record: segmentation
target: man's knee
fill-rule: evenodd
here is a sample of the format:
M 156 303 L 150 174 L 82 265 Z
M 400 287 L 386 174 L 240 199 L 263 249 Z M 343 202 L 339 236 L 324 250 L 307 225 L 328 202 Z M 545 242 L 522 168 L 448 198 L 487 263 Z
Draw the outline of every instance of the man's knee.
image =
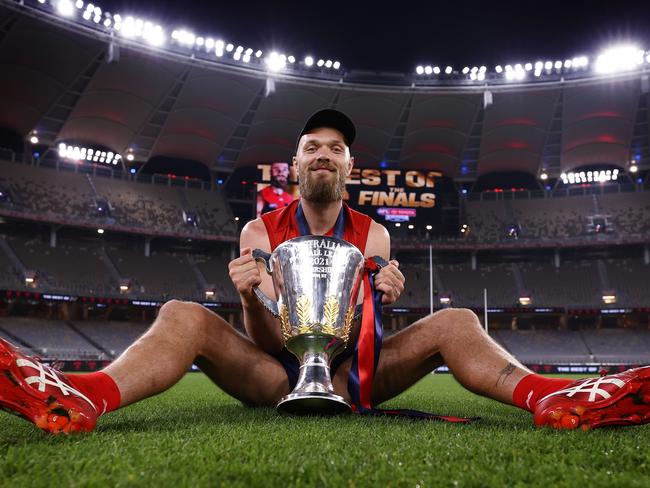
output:
M 198 303 L 178 300 L 173 299 L 163 304 L 158 313 L 158 323 L 164 324 L 165 327 L 186 338 L 198 336 L 202 338 L 208 326 L 211 312 Z
M 480 323 L 476 314 L 469 309 L 463 308 L 446 308 L 429 315 L 424 319 L 428 326 L 437 329 L 438 333 L 446 333 L 451 332 L 455 334 L 469 331 L 480 327 Z

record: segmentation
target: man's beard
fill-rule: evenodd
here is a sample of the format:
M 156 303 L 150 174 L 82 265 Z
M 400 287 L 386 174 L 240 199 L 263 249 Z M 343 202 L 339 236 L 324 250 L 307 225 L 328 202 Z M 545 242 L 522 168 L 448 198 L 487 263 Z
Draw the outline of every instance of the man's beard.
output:
M 285 190 L 286 190 L 287 185 L 287 181 L 288 180 L 284 179 L 281 181 L 276 177 L 271 177 L 271 181 L 270 182 L 271 186 Z
M 325 203 L 342 200 L 345 191 L 346 175 L 336 169 L 336 178 L 328 182 L 318 182 L 313 178 L 309 169 L 307 169 L 299 175 L 299 189 L 301 197 L 313 202 L 320 203 Z

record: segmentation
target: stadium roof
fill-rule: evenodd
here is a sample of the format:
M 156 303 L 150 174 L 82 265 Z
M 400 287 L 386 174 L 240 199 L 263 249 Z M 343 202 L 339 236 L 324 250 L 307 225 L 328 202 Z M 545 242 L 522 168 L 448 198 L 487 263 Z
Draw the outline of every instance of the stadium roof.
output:
M 587 164 L 612 164 L 625 169 L 635 150 L 635 126 L 645 129 L 641 150 L 648 150 L 648 99 L 647 72 L 575 82 L 493 87 L 463 86 L 441 88 L 377 87 L 282 76 L 273 77 L 233 67 L 212 65 L 193 58 L 151 51 L 135 45 L 121 44 L 118 61 L 109 63 L 109 44 L 103 38 L 0 5 L 0 104 L 0 127 L 8 128 L 26 138 L 36 129 L 42 143 L 54 148 L 60 141 L 102 147 L 123 155 L 132 150 L 136 161 L 145 162 L 156 156 L 195 161 L 216 170 L 277 160 L 289 160 L 295 147 L 295 138 L 307 116 L 320 107 L 334 106 L 348 113 L 359 127 L 354 152 L 359 166 L 397 166 L 436 169 L 452 177 L 471 179 L 495 171 L 521 171 L 536 175 L 545 168 L 553 175 Z

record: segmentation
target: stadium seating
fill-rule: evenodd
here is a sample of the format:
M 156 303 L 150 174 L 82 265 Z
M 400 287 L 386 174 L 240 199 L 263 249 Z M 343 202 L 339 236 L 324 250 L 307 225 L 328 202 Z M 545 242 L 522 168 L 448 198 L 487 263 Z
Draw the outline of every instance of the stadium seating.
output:
M 68 324 L 63 321 L 53 320 L 44 320 L 22 317 L 0 317 L 0 328 L 6 337 L 14 341 L 18 340 L 21 345 L 26 346 L 43 358 L 65 359 L 107 359 L 106 354 L 97 348 L 77 332 Z
M 0 204 L 6 209 L 33 215 L 40 220 L 62 221 L 67 220 L 72 223 L 98 226 L 117 225 L 139 231 L 155 229 L 156 233 L 200 235 L 214 235 L 235 236 L 237 229 L 233 216 L 220 192 L 186 188 L 178 185 L 168 186 L 170 179 L 154 177 L 139 177 L 147 182 L 138 182 L 111 176 L 110 172 L 93 174 L 73 170 L 75 166 L 60 163 L 59 168 L 38 168 L 24 164 L 0 161 L 4 170 L 0 174 L 0 185 L 10 190 L 10 201 Z M 198 226 L 187 226 L 183 220 L 183 211 L 197 212 L 199 216 Z M 109 205 L 109 212 L 102 216 L 97 214 L 96 201 L 106 201 Z

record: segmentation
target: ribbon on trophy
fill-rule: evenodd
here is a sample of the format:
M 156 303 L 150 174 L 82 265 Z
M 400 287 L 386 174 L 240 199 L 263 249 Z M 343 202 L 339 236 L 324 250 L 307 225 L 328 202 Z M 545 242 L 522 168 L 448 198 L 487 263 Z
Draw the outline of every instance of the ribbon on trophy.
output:
M 477 419 L 441 415 L 410 409 L 381 409 L 373 408 L 372 401 L 372 385 L 378 365 L 383 336 L 383 325 L 381 313 L 381 299 L 382 293 L 374 287 L 374 276 L 381 268 L 387 264 L 383 259 L 374 257 L 365 259 L 364 282 L 364 297 L 361 327 L 358 340 L 356 344 L 348 380 L 348 389 L 353 403 L 352 407 L 354 412 L 365 415 L 388 416 L 399 416 L 411 418 L 459 423 L 469 423 Z

